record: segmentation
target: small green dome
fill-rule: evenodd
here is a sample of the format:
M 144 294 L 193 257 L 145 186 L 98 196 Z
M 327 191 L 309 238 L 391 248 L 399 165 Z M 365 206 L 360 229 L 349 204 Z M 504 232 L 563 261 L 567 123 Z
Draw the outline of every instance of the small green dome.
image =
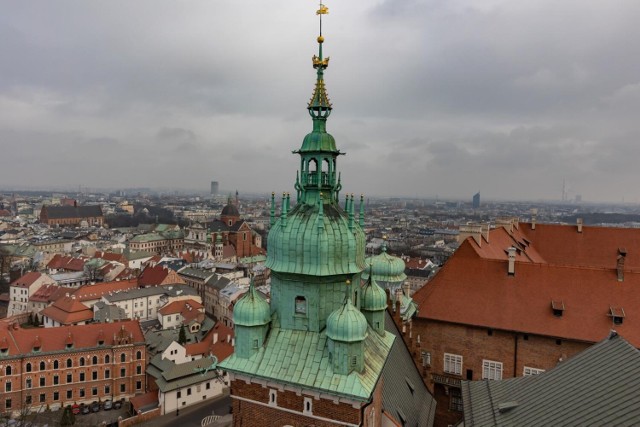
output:
M 405 264 L 403 260 L 397 257 L 390 255 L 386 252 L 386 245 L 383 244 L 382 251 L 379 255 L 368 257 L 365 261 L 367 267 L 363 273 L 363 278 L 368 279 L 370 270 L 373 277 L 378 281 L 389 283 L 395 283 L 404 281 L 407 277 L 404 272 L 405 268 Z
M 327 320 L 326 327 L 326 333 L 329 338 L 335 341 L 348 342 L 352 342 L 363 341 L 366 337 L 367 333 L 368 323 L 364 315 L 352 304 L 349 298 L 344 305 L 330 314 Z
M 245 326 L 260 326 L 268 324 L 271 318 L 270 311 L 270 307 L 267 301 L 256 292 L 252 284 L 249 291 L 235 304 L 233 311 L 233 320 L 236 325 Z
M 335 141 L 334 137 L 330 134 L 325 132 L 318 132 L 314 131 L 306 135 L 304 139 L 301 147 L 299 151 L 302 152 L 312 152 L 319 151 L 338 152 Z
M 371 278 L 366 283 L 362 293 L 361 306 L 363 310 L 372 311 L 377 311 L 384 310 L 387 306 L 387 296 L 385 291 Z

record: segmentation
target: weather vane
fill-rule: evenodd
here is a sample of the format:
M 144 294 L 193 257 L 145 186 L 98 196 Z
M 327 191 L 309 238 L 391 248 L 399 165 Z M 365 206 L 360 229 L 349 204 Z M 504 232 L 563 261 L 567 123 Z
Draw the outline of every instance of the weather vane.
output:
M 322 34 L 322 15 L 329 14 L 329 9 L 320 0 L 319 9 L 315 12 L 319 17 L 319 35 L 317 39 L 319 46 L 319 56 L 314 55 L 313 60 L 313 67 L 317 69 L 319 68 L 322 70 L 328 68 L 329 57 L 323 59 L 322 48 L 322 44 L 324 41 Z

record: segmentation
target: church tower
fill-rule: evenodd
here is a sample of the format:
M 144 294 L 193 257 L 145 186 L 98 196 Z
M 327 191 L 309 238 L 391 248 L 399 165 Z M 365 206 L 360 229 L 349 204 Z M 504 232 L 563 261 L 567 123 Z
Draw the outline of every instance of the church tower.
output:
M 382 372 L 396 337 L 385 330 L 386 293 L 374 283 L 361 288 L 361 276 L 365 266 L 365 246 L 363 197 L 357 219 L 354 195 L 344 195 L 344 205 L 340 203 L 341 180 L 337 165 L 340 152 L 332 135 L 327 132 L 327 122 L 332 110 L 323 77 L 330 61 L 323 53 L 322 18 L 329 11 L 322 3 L 317 13 L 319 19 L 318 54 L 311 58 L 316 77 L 312 96 L 307 107 L 313 126 L 295 153 L 299 156 L 299 167 L 295 181 L 295 206 L 288 192 L 282 195 L 279 219 L 276 215 L 276 197 L 272 195 L 271 218 L 266 266 L 271 269 L 271 300 L 269 306 L 251 285 L 249 292 L 239 300 L 234 310 L 237 351 L 218 366 L 230 374 L 235 426 L 275 425 L 306 426 L 380 426 L 382 415 Z M 361 312 L 362 291 L 366 302 Z

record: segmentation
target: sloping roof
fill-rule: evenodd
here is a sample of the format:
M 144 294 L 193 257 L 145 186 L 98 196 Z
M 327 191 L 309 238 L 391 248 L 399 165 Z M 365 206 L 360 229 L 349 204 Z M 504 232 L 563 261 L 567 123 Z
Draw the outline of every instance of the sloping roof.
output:
M 78 301 L 88 301 L 100 299 L 104 295 L 111 293 L 138 288 L 137 278 L 131 280 L 115 281 L 84 285 L 76 290 L 73 294 Z
M 42 274 L 38 272 L 29 272 L 9 284 L 13 287 L 18 287 L 27 288 L 37 281 L 37 280 L 41 278 Z
M 88 307 L 76 299 L 69 296 L 65 296 L 56 300 L 51 306 L 47 307 L 41 311 L 41 314 L 63 325 L 69 325 L 93 319 L 93 311 Z
M 506 232 L 501 228 L 490 233 L 489 244 L 483 241 L 481 249 L 471 237 L 465 240 L 433 279 L 414 294 L 413 298 L 420 308 L 416 317 L 447 322 L 592 342 L 597 342 L 608 333 L 612 325 L 610 309 L 617 307 L 623 308 L 626 314 L 623 324 L 615 327 L 635 346 L 640 347 L 640 271 L 627 269 L 625 264 L 624 281 L 618 281 L 615 266 L 579 266 L 566 261 L 563 265 L 547 262 L 535 262 L 521 253 L 515 264 L 515 276 L 507 275 L 508 263 L 504 249 L 513 242 L 503 238 Z M 552 301 L 562 301 L 565 307 L 561 317 L 554 316 L 551 306 Z M 535 243 L 532 237 L 530 245 L 523 253 L 531 253 Z M 547 260 L 547 253 L 538 249 L 539 256 Z M 629 245 L 627 259 L 635 251 Z M 590 227 L 585 227 L 584 233 L 590 233 Z M 558 246 L 567 245 L 559 239 Z M 535 233 L 543 227 L 537 224 Z M 491 245 L 496 245 L 492 251 L 487 248 Z M 640 232 L 626 229 L 631 234 Z M 615 259 L 616 250 L 609 258 Z M 612 229 L 616 235 L 620 235 L 616 229 Z M 521 225 L 520 232 L 527 229 Z M 615 245 L 609 245 L 612 252 Z M 478 256 L 480 250 L 485 256 Z M 568 230 L 574 227 L 564 226 Z
M 89 259 L 85 257 L 75 257 L 67 256 L 56 254 L 47 265 L 47 268 L 52 269 L 61 269 L 73 271 L 84 271 L 84 265 Z
M 157 391 L 151 391 L 146 393 L 132 397 L 130 399 L 131 404 L 133 407 L 133 412 L 136 413 L 141 412 L 145 412 L 156 408 L 159 404 Z
M 580 353 L 551 370 L 538 375 L 514 378 L 500 381 L 462 381 L 462 389 L 465 426 L 528 426 L 551 425 L 576 426 L 637 425 L 640 421 L 640 352 L 616 333 Z
M 201 383 L 218 377 L 219 373 L 214 368 L 204 373 L 199 371 L 212 365 L 212 359 L 207 357 L 179 364 L 177 364 L 169 359 L 162 359 L 162 354 L 158 354 L 151 359 L 147 369 L 147 374 L 153 376 L 158 387 L 162 392 L 166 392 L 191 385 Z
M 166 305 L 159 310 L 159 313 L 164 316 L 165 315 L 175 314 L 180 313 L 186 323 L 188 323 L 193 320 L 197 318 L 201 315 L 205 315 L 200 311 L 203 309 L 203 305 L 194 300 L 191 299 L 187 300 L 180 300 L 172 302 Z
M 75 289 L 62 287 L 54 284 L 48 284 L 39 288 L 34 294 L 29 297 L 29 301 L 34 302 L 47 302 L 54 301 L 63 296 L 67 293 L 72 293 Z
M 404 341 L 399 338 L 394 341 L 382 374 L 383 387 L 382 392 L 382 404 L 383 410 L 400 422 L 399 410 L 405 421 L 403 425 L 407 427 L 415 427 L 432 426 L 434 421 L 436 404 L 435 400 L 426 387 L 421 376 L 414 363 L 411 355 Z M 394 335 L 400 337 L 400 333 L 387 310 L 385 312 L 385 330 Z
M 13 328 L 0 324 L 0 349 L 6 337 L 9 347 L 9 356 L 18 356 L 32 352 L 34 343 L 37 337 L 41 343 L 40 353 L 55 352 L 66 352 L 66 341 L 71 337 L 74 349 L 85 348 L 94 348 L 98 346 L 99 337 L 103 338 L 106 345 L 114 345 L 113 337 L 123 332 L 130 336 L 133 343 L 144 343 L 144 337 L 138 320 L 111 323 L 100 323 L 84 325 L 64 326 L 43 329 L 39 328 L 31 329 Z
M 86 206 L 43 206 L 42 209 L 46 212 L 49 219 L 74 218 L 99 217 L 103 215 L 101 207 L 97 205 L 90 205 Z
M 348 375 L 334 374 L 330 365 L 326 333 L 283 329 L 275 327 L 270 330 L 267 341 L 257 353 L 246 360 L 234 354 L 220 364 L 221 368 L 233 372 L 246 374 L 272 381 L 277 381 L 355 399 L 361 401 L 369 400 L 382 372 L 388 354 L 396 337 L 390 333 L 382 337 L 370 328 L 364 342 L 364 358 L 365 366 L 362 373 L 354 372 Z

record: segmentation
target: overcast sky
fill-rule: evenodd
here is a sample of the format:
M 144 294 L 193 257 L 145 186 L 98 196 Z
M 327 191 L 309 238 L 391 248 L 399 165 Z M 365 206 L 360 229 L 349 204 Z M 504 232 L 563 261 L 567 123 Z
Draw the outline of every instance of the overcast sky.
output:
M 373 195 L 434 196 L 469 199 L 478 190 L 484 199 L 559 199 L 565 178 L 569 196 L 594 201 L 640 201 L 640 53 L 640 0 L 570 0 L 326 0 L 331 13 L 324 18 L 325 52 L 332 59 L 324 78 L 334 107 L 328 126 L 342 152 L 338 165 L 343 175 L 344 191 Z M 231 1 L 194 0 L 24 1 L 0 0 L 0 187 L 164 187 L 208 190 L 210 180 L 218 180 L 222 189 L 244 192 L 292 191 L 298 160 L 293 154 L 312 125 L 305 108 L 315 81 L 310 59 L 317 49 L 317 3 L 311 0 Z

